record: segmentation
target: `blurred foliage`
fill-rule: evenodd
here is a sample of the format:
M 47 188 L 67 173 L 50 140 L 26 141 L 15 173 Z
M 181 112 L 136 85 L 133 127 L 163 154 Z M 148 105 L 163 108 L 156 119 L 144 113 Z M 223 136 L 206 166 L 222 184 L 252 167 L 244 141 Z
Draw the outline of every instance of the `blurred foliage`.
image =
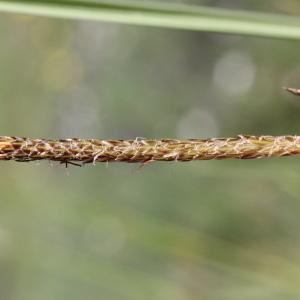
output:
M 26 300 L 51 299 L 153 299 L 157 300 L 210 299 L 299 299 L 300 255 L 299 225 L 300 195 L 298 157 L 249 161 L 216 161 L 192 163 L 157 163 L 148 165 L 138 171 L 136 166 L 116 163 L 65 169 L 61 165 L 1 162 L 0 233 L 0 299 Z M 299 99 L 283 92 L 281 86 L 299 86 L 300 66 L 298 62 L 299 42 L 146 28 L 80 21 L 70 21 L 2 14 L 0 22 L 1 45 L 0 50 L 0 118 L 1 134 L 49 138 L 74 136 L 105 138 L 165 137 L 174 138 L 229 136 L 239 134 L 299 134 Z M 229 1 L 207 1 L 192 3 L 284 13 L 300 9 L 299 1 Z
M 49 17 L 54 17 L 67 19 L 90 20 L 104 21 L 125 24 L 129 24 L 167 28 L 193 30 L 200 31 L 238 34 L 286 39 L 300 39 L 300 24 L 298 18 L 293 17 L 282 14 L 266 14 L 255 12 L 250 12 L 243 10 L 228 9 L 196 5 L 187 5 L 178 3 L 151 1 L 113 0 L 62 0 L 58 1 L 48 0 L 32 0 L 28 1 L 18 0 L 0 0 L 0 12 L 20 13 L 31 15 Z

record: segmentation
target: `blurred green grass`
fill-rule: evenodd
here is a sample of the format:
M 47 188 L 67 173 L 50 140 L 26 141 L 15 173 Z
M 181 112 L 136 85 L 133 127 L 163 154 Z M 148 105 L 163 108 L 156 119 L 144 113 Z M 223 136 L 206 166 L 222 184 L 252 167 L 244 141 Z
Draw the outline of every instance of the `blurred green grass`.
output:
M 32 0 L 28 1 L 16 0 L 0 0 L 0 11 L 36 15 L 41 16 L 104 21 L 127 24 L 155 26 L 160 27 L 216 32 L 260 36 L 287 39 L 300 39 L 300 23 L 297 17 L 271 14 L 224 9 L 179 4 L 159 2 L 139 1 L 111 1 L 107 0 L 89 1 L 69 1 L 58 1 Z

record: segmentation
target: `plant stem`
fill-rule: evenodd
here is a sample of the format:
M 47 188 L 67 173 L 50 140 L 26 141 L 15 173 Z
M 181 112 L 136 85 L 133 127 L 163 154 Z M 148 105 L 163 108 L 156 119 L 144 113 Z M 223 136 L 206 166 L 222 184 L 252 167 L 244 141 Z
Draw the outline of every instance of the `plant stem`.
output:
M 0 0 L 0 11 L 5 12 L 28 14 L 40 16 L 104 21 L 120 23 L 182 29 L 226 33 L 289 39 L 300 39 L 300 21 L 298 17 L 292 17 L 281 15 L 257 13 L 207 7 L 155 2 L 129 1 L 124 0 L 120 1 L 111 1 L 105 0 L 99 1 L 59 0 Z
M 145 163 L 155 161 L 186 161 L 203 160 L 236 158 L 241 159 L 250 159 L 268 157 L 278 157 L 296 155 L 300 155 L 300 136 L 250 136 L 240 135 L 236 137 L 204 139 L 180 140 L 169 139 L 155 140 L 140 139 L 132 140 L 109 140 L 87 139 L 72 139 L 58 140 L 36 139 L 0 136 L 0 160 L 30 161 L 41 160 L 45 160 L 58 161 L 62 163 L 83 162 L 81 163 L 112 162 Z

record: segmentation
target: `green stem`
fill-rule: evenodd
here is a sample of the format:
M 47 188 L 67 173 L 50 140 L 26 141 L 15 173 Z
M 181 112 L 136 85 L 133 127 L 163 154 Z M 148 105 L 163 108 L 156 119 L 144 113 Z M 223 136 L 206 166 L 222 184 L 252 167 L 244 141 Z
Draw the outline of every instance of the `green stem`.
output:
M 300 19 L 295 17 L 280 15 L 238 11 L 187 5 L 141 2 L 129 2 L 125 0 L 121 2 L 101 1 L 63 1 L 48 0 L 44 1 L 38 0 L 14 0 L 4 1 L 0 0 L 0 12 L 5 12 L 27 14 L 41 16 L 101 21 L 114 22 L 118 23 L 182 29 L 215 32 L 248 35 L 288 39 L 300 39 Z

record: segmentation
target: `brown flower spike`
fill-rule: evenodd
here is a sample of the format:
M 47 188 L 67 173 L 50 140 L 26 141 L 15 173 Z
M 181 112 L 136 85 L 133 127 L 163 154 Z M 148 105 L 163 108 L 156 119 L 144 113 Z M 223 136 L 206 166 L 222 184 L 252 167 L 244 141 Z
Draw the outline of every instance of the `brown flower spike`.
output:
M 12 160 L 24 162 L 28 161 L 43 160 L 57 161 L 68 164 L 74 162 L 88 163 L 105 162 L 113 162 L 144 163 L 156 161 L 184 161 L 222 159 L 234 158 L 243 159 L 248 159 L 268 157 L 277 157 L 295 155 L 300 155 L 300 136 L 250 136 L 240 135 L 236 137 L 230 138 L 194 139 L 188 140 L 174 140 L 170 139 L 154 140 L 141 139 L 131 140 L 120 140 L 72 139 L 58 140 L 36 139 L 0 136 L 0 160 Z
M 283 87 L 283 89 L 295 95 L 300 96 L 300 89 L 293 88 Z

